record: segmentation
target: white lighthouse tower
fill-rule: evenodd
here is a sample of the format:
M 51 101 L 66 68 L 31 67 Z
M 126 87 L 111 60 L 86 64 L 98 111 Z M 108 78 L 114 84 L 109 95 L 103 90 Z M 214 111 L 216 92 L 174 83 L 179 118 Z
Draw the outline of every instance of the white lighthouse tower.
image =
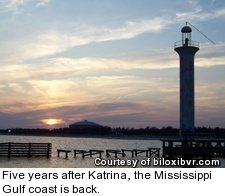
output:
M 192 41 L 191 36 L 192 29 L 188 26 L 184 26 L 181 30 L 182 36 L 182 41 L 176 42 L 175 44 L 175 48 L 174 50 L 179 54 L 180 60 L 180 136 L 186 136 L 193 135 L 195 127 L 195 117 L 194 90 L 194 57 L 196 53 L 199 49 L 199 43 L 195 41 Z

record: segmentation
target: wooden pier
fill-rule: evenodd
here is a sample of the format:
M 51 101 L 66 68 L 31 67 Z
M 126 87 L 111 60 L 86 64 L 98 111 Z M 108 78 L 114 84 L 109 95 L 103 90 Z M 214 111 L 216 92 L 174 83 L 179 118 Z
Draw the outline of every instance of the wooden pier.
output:
M 122 150 L 116 149 L 107 149 L 105 150 L 106 154 L 106 157 L 113 156 L 116 158 L 120 155 L 123 157 L 127 156 L 126 155 L 126 152 L 130 152 L 132 157 L 132 158 L 137 156 L 140 154 L 145 153 L 146 158 L 147 157 L 155 155 L 156 156 L 160 156 L 160 148 L 150 148 L 146 149 L 131 149 L 133 150 L 125 149 L 120 149 Z M 82 158 L 88 157 L 92 157 L 94 155 L 99 155 L 100 159 L 102 157 L 102 153 L 104 153 L 104 151 L 102 150 L 97 150 L 93 149 L 87 150 L 74 149 L 74 158 L 78 157 L 76 156 L 81 154 Z M 58 154 L 58 158 L 60 156 L 60 152 L 65 152 L 66 158 L 68 158 L 68 153 L 72 152 L 69 150 L 63 150 L 59 149 L 57 150 Z
M 15 157 L 27 157 L 29 158 L 35 156 L 46 156 L 48 159 L 51 155 L 52 145 L 51 143 L 14 143 L 8 142 L 10 143 L 0 143 L 0 156 Z
M 215 156 L 225 156 L 225 152 L 224 139 L 212 139 L 206 138 L 208 139 L 202 138 L 177 138 L 173 139 L 162 139 L 163 145 L 163 157 L 165 158 L 169 158 L 180 157 L 190 159 L 194 157 L 211 158 Z

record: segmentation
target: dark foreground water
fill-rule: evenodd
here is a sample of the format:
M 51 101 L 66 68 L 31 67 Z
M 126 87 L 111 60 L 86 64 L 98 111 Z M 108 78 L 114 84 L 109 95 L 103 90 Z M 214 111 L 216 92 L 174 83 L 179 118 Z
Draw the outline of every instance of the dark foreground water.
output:
M 110 149 L 147 149 L 150 147 L 154 147 L 161 148 L 163 143 L 159 140 L 155 140 L 143 138 L 144 139 L 130 138 L 124 139 L 98 138 L 85 138 L 77 137 L 79 138 L 71 137 L 55 137 L 23 136 L 12 136 L 0 135 L 0 143 L 5 142 L 35 142 L 52 143 L 52 157 L 48 159 L 45 157 L 33 157 L 29 159 L 25 157 L 12 157 L 9 159 L 6 157 L 0 157 L 0 168 L 10 168 L 14 167 L 19 168 L 90 168 L 97 167 L 95 164 L 95 159 L 97 156 L 92 157 L 94 158 L 87 157 L 83 159 L 79 154 L 77 158 L 73 157 L 73 149 L 80 149 L 84 150 L 95 149 L 101 150 Z M 57 155 L 57 149 L 66 149 L 72 151 L 69 155 L 68 159 L 63 158 L 66 156 L 62 153 L 60 159 Z M 132 159 L 137 160 L 139 164 L 143 159 L 147 160 L 144 153 Z M 221 158 L 217 158 L 220 160 L 220 167 L 225 168 L 225 159 Z M 119 154 L 118 158 L 127 160 L 132 158 L 129 152 L 126 157 L 121 157 Z M 104 153 L 102 157 L 105 160 L 112 159 L 116 159 L 113 157 L 107 158 Z M 153 167 L 151 164 L 147 167 Z M 137 166 L 140 167 L 140 164 Z M 161 151 L 162 154 L 162 148 Z

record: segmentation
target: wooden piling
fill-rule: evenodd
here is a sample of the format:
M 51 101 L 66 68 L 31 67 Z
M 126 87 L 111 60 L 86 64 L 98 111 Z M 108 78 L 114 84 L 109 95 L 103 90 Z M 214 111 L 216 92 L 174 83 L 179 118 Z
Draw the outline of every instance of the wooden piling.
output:
M 74 157 L 75 159 L 78 154 L 82 154 L 82 158 L 84 158 L 86 153 L 88 153 L 88 151 L 84 150 L 80 150 L 74 149 Z
M 60 157 L 60 153 L 63 152 L 65 153 L 65 157 L 67 160 L 68 156 L 68 153 L 72 152 L 70 151 L 72 150 L 67 150 L 57 149 L 57 156 Z
M 103 150 L 99 150 L 91 149 L 89 151 L 83 150 L 79 150 L 75 149 L 74 152 L 74 156 L 75 158 L 78 154 L 82 154 L 82 158 L 86 157 L 87 156 L 93 157 L 91 156 L 96 155 L 98 154 L 100 158 L 102 157 L 102 153 L 104 153 L 104 151 Z
M 135 156 L 139 155 L 137 154 L 146 153 L 146 157 L 148 157 L 148 152 L 149 150 L 142 149 L 144 150 L 140 149 L 134 149 L 135 155 Z
M 132 159 L 134 156 L 134 152 L 135 154 L 134 150 L 124 149 L 120 150 L 122 151 L 122 156 L 125 157 L 126 155 L 125 151 L 126 152 L 131 152 Z
M 104 151 L 102 150 L 97 150 L 91 149 L 89 150 L 90 154 L 90 156 L 91 158 L 93 154 L 94 155 L 98 154 L 100 158 L 102 157 L 102 153 L 104 153 Z
M 118 154 L 124 155 L 122 151 L 121 153 L 121 150 L 120 150 L 106 149 L 106 155 L 108 158 L 111 154 L 115 154 L 114 155 L 116 159 Z
M 160 155 L 160 148 L 148 148 L 150 158 L 152 155 L 155 155 L 159 157 Z

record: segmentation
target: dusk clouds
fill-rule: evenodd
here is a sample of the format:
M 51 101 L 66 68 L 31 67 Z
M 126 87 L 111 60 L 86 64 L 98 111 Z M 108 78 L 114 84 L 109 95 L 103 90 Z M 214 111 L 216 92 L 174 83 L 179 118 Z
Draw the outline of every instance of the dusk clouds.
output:
M 119 3 L 112 1 L 94 0 L 90 2 L 75 0 L 62 1 L 58 0 L 10 0 L 6 1 L 0 0 L 0 38 L 1 42 L 0 53 L 0 94 L 1 98 L 0 109 L 0 128 L 17 127 L 45 127 L 44 120 L 48 118 L 57 118 L 59 123 L 58 127 L 65 126 L 76 121 L 87 119 L 102 124 L 110 126 L 139 127 L 154 126 L 160 127 L 169 125 L 179 127 L 179 61 L 178 56 L 173 50 L 174 42 L 181 40 L 181 29 L 187 21 L 196 26 L 209 36 L 216 44 L 212 44 L 204 37 L 193 29 L 192 38 L 201 44 L 199 52 L 196 56 L 196 126 L 216 126 L 225 127 L 222 117 L 225 111 L 224 104 L 225 96 L 224 65 L 225 59 L 224 55 L 225 43 L 224 37 L 225 3 L 221 0 L 205 2 L 201 1 L 174 1 L 171 5 L 166 1 L 157 3 L 149 0 L 133 1 L 123 1 Z

